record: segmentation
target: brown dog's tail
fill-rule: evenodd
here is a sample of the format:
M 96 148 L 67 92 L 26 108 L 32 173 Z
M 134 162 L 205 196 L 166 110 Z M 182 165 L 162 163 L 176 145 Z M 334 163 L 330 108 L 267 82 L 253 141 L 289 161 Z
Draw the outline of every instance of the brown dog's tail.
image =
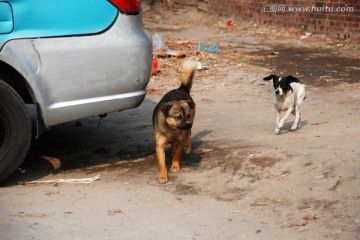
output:
M 179 65 L 178 70 L 180 74 L 180 78 L 181 84 L 180 88 L 181 88 L 185 89 L 189 94 L 192 87 L 192 84 L 196 74 L 197 70 L 198 61 L 197 61 L 194 59 L 190 58 L 185 60 Z

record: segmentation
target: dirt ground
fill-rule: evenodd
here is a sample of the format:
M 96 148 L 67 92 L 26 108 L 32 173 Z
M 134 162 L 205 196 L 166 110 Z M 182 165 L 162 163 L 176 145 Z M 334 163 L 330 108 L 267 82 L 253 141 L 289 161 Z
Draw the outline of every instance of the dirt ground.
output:
M 139 108 L 109 115 L 103 119 L 95 117 L 55 127 L 33 143 L 29 156 L 19 170 L 0 187 L 0 238 L 5 240 L 28 239 L 215 239 L 317 239 L 360 239 L 360 126 L 360 84 L 359 80 L 360 66 L 359 44 L 350 40 L 339 41 L 316 35 L 307 36 L 298 29 L 282 29 L 236 20 L 231 28 L 226 25 L 227 18 L 212 16 L 178 5 L 172 12 L 157 4 L 154 9 L 144 6 L 144 23 L 150 35 L 159 34 L 170 50 L 181 50 L 191 57 L 199 43 L 220 45 L 220 53 L 204 52 L 200 61 L 204 69 L 199 71 L 193 86 L 192 96 L 197 104 L 197 114 L 193 131 L 193 151 L 188 155 L 183 155 L 181 172 L 169 174 L 169 183 L 157 184 L 158 167 L 155 159 L 151 120 L 152 110 L 165 92 L 178 86 L 176 67 L 181 58 L 158 56 L 159 65 L 157 74 L 151 78 L 146 99 Z M 280 135 L 274 135 L 275 121 L 272 84 L 261 79 L 271 73 L 297 76 L 306 86 L 307 98 L 302 106 L 302 127 L 294 133 L 290 130 L 294 117 L 288 119 Z M 29 184 L 30 181 L 89 178 L 98 175 L 100 180 L 85 184 L 65 183 L 45 183 Z

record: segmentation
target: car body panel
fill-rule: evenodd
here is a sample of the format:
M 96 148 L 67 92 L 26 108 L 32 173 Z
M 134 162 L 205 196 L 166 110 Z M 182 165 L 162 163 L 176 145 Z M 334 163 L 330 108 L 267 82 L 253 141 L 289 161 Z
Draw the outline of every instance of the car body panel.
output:
M 16 39 L 7 42 L 0 53 L 0 59 L 13 67 L 24 76 L 33 92 L 37 102 L 40 107 L 43 120 L 46 126 L 50 126 L 82 118 L 115 111 L 122 110 L 138 106 L 144 100 L 146 87 L 150 78 L 152 57 L 152 44 L 149 36 L 142 25 L 141 14 L 135 15 L 128 15 L 118 14 L 116 21 L 108 30 L 100 34 L 87 36 L 23 39 Z
M 0 34 L 0 47 L 7 41 L 13 39 L 26 38 L 64 36 L 77 35 L 98 33 L 108 28 L 114 21 L 118 13 L 117 9 L 105 0 L 51 0 L 50 4 L 48 0 L 10 0 L 4 1 L 0 0 L 0 7 L 11 6 L 12 13 L 14 21 L 12 30 L 5 32 L 11 34 Z M 0 33 L 3 31 L 0 22 Z M 10 13 L 8 10 L 2 12 Z
M 11 33 L 13 31 L 14 25 L 13 17 L 12 13 L 12 9 L 10 4 L 6 2 L 0 2 L 0 34 L 3 34 Z M 1 35 L 0 35 L 0 39 L 1 39 Z

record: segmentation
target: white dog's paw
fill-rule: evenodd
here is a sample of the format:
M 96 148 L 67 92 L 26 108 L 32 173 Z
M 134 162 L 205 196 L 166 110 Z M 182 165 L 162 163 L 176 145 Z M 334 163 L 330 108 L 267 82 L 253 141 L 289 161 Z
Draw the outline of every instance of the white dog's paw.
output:
M 274 134 L 277 135 L 280 133 L 280 128 L 275 128 Z
M 284 123 L 284 121 L 280 121 L 277 125 L 278 130 L 279 129 L 283 127 Z
M 292 131 L 295 131 L 297 129 L 297 125 L 293 125 L 291 128 Z

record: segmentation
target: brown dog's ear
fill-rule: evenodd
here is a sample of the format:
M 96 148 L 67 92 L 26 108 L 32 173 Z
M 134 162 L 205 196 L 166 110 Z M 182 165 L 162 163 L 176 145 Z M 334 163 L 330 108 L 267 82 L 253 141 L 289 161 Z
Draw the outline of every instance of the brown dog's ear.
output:
M 165 103 L 167 104 L 163 104 L 160 108 L 161 112 L 162 111 L 166 116 L 171 108 L 172 108 L 173 104 L 171 103 Z
M 194 109 L 195 107 L 195 103 L 193 101 L 189 100 L 187 102 L 190 109 Z

